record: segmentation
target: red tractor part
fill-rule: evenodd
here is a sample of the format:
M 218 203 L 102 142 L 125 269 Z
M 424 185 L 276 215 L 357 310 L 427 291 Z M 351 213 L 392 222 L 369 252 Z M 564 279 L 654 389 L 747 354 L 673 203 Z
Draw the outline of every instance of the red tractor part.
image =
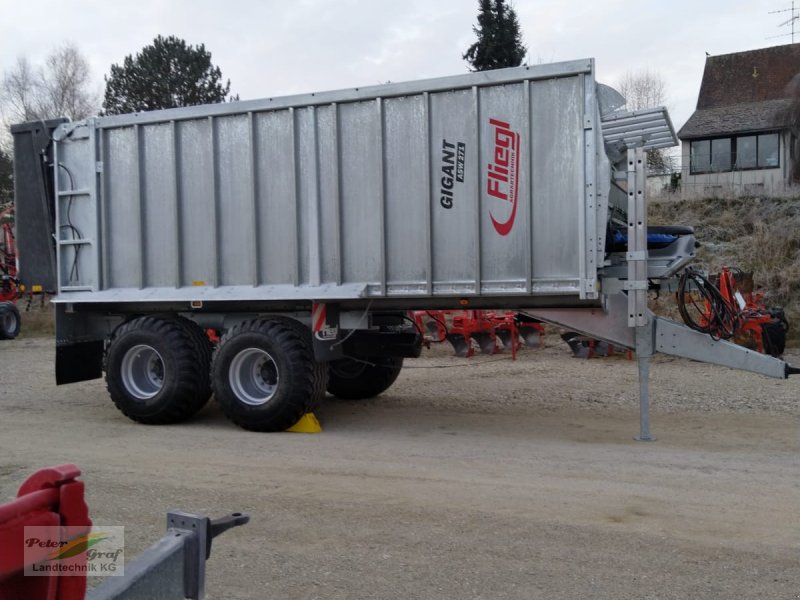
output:
M 543 348 L 545 341 L 545 331 L 542 323 L 513 311 L 505 311 L 500 313 L 496 312 L 487 312 L 485 318 L 494 324 L 497 337 L 502 341 L 504 348 L 512 348 L 512 358 L 515 359 L 517 351 L 523 346 Z
M 516 352 L 522 347 L 523 343 L 520 337 L 520 331 L 515 313 L 508 311 L 500 313 L 494 312 L 486 312 L 485 315 L 486 320 L 493 324 L 496 338 L 500 340 L 503 349 L 510 348 L 512 353 L 512 360 L 516 360 Z
M 447 327 L 447 313 L 450 311 L 418 310 L 420 311 L 410 311 L 409 316 L 414 322 L 418 331 L 423 337 L 423 341 L 427 348 L 432 343 L 441 343 L 446 341 Z
M 431 335 L 425 337 L 428 343 L 438 343 L 448 340 L 453 347 L 457 357 L 472 357 L 475 352 L 473 340 L 482 353 L 489 354 L 499 353 L 511 348 L 512 359 L 516 359 L 516 353 L 523 345 L 542 347 L 544 343 L 544 329 L 541 323 L 511 311 L 494 311 L 472 310 L 454 311 L 414 311 L 412 317 L 417 327 L 421 332 L 426 331 Z
M 782 308 L 778 307 L 767 308 L 763 303 L 763 294 L 754 294 L 749 284 L 744 293 L 738 289 L 737 277 L 746 282 L 750 280 L 747 275 L 737 268 L 723 267 L 717 277 L 717 285 L 696 270 L 688 268 L 681 277 L 677 297 L 679 311 L 685 323 L 691 328 L 708 334 L 715 339 L 731 339 L 739 344 L 776 357 L 783 353 L 789 325 Z
M 484 317 L 483 311 L 471 310 L 459 314 L 453 315 L 447 338 L 453 346 L 457 356 L 470 357 L 474 355 L 474 348 L 471 342 L 474 338 L 483 354 L 493 354 L 498 352 L 497 339 L 493 324 Z
M 19 312 L 15 304 L 20 294 L 17 278 L 16 251 L 16 244 L 13 232 L 12 219 L 13 207 L 0 212 L 0 339 L 14 339 L 20 331 L 21 321 Z
M 472 342 L 473 338 L 484 353 L 492 353 L 503 350 L 496 343 L 497 336 L 494 330 L 494 325 L 483 316 L 483 311 L 457 311 L 447 310 L 429 311 L 414 311 L 413 318 L 419 330 L 428 332 L 431 336 L 426 336 L 426 343 L 441 343 L 448 340 L 454 348 L 456 356 L 463 357 L 470 357 L 474 355 L 474 348 Z
M 616 354 L 625 354 L 629 361 L 633 359 L 633 352 L 625 348 L 619 348 L 610 343 L 585 336 L 575 332 L 567 332 L 560 335 L 562 339 L 568 344 L 575 357 L 587 359 L 612 356 Z
M 0 302 L 15 302 L 19 295 L 19 291 L 17 283 L 16 244 L 13 232 L 13 209 L 10 208 L 0 212 Z
M 515 320 L 519 334 L 523 341 L 525 346 L 532 347 L 544 348 L 545 344 L 545 329 L 542 323 L 524 315 L 517 313 L 511 313 L 515 315 Z
M 56 573 L 45 576 L 25 576 L 25 568 L 44 560 L 53 549 L 32 547 L 25 552 L 25 526 L 70 527 L 73 536 L 78 528 L 79 535 L 88 535 L 92 525 L 84 498 L 84 483 L 76 480 L 81 471 L 73 464 L 65 464 L 39 470 L 27 479 L 19 489 L 16 500 L 0 506 L 0 600 L 40 599 L 45 600 L 78 600 L 83 599 L 86 591 L 86 574 L 69 576 Z M 85 553 L 82 559 L 85 565 Z
M 788 323 L 781 308 L 767 308 L 763 303 L 764 293 L 753 294 L 752 274 L 748 275 L 737 269 L 723 267 L 719 275 L 719 289 L 724 299 L 740 309 L 733 338 L 737 344 L 753 348 L 759 352 L 778 356 L 783 354 Z M 740 291 L 740 281 L 747 284 L 741 286 L 744 291 Z

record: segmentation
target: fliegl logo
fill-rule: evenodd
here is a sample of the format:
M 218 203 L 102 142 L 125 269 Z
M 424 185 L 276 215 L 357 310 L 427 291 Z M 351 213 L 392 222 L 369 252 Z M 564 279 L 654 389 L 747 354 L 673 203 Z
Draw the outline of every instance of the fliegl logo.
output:
M 520 151 L 520 135 L 511 129 L 509 123 L 495 119 L 490 119 L 489 124 L 493 127 L 494 135 L 494 147 L 493 162 L 489 163 L 487 169 L 487 192 L 489 196 L 503 202 L 505 206 L 501 209 L 497 203 L 491 203 L 494 208 L 490 208 L 490 218 L 495 230 L 502 236 L 508 235 L 512 230 L 516 216 L 518 201 L 518 190 Z
M 327 305 L 323 303 L 313 303 L 312 308 L 312 330 L 315 337 L 321 341 L 329 341 L 336 340 L 338 336 L 338 327 L 328 325 L 327 320 Z

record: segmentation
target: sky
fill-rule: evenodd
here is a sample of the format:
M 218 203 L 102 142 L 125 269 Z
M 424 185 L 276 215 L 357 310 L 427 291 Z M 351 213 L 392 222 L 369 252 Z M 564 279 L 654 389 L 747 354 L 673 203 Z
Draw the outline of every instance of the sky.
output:
M 73 42 L 92 65 L 95 92 L 101 97 L 108 68 L 152 42 L 156 35 L 176 35 L 190 44 L 204 44 L 241 100 L 461 74 L 468 68 L 461 56 L 475 38 L 472 28 L 476 21 L 478 0 L 137 0 L 133 2 L 82 0 L 0 0 L 0 72 L 7 72 L 21 55 L 38 65 L 60 44 Z M 778 26 L 790 17 L 791 0 L 603 0 L 513 0 L 528 49 L 527 63 L 534 64 L 595 57 L 598 81 L 614 86 L 626 72 L 648 69 L 666 82 L 667 102 L 677 131 L 688 119 L 695 107 L 706 54 L 717 55 L 789 43 L 791 28 Z

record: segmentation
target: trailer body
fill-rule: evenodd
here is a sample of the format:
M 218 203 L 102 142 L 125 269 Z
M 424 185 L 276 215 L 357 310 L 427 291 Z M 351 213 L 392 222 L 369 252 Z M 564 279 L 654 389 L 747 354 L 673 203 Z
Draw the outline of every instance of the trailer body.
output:
M 116 338 L 175 337 L 175 347 L 205 345 L 197 332 L 210 327 L 233 339 L 264 337 L 261 354 L 244 346 L 210 377 L 259 372 L 249 389 L 242 379 L 231 393 L 252 401 L 276 393 L 279 349 L 265 350 L 275 329 L 297 333 L 296 322 L 312 330 L 315 362 L 356 360 L 382 370 L 382 383 L 396 377 L 394 358 L 419 354 L 419 336 L 400 330 L 404 311 L 415 308 L 510 307 L 529 310 L 545 320 L 583 326 L 581 330 L 645 352 L 654 345 L 637 343 L 634 330 L 654 324 L 646 308 L 647 281 L 670 276 L 694 257 L 694 241 L 690 231 L 648 255 L 643 161 L 645 151 L 677 143 L 665 109 L 623 114 L 619 95 L 595 82 L 593 59 L 348 90 L 94 118 L 83 121 L 15 125 L 17 172 L 18 213 L 26 225 L 20 230 L 21 280 L 56 292 L 59 383 L 100 376 L 102 354 L 113 359 Z M 119 368 L 134 384 L 134 396 L 163 395 L 164 375 L 154 368 L 173 349 L 130 343 L 134 355 L 120 354 Z M 316 395 L 328 375 L 315 367 L 307 374 Z M 614 249 L 612 237 L 624 230 L 628 245 Z M 352 369 L 340 369 L 339 378 L 357 379 Z M 201 362 L 210 361 L 210 351 L 195 349 Z M 224 396 L 227 383 L 214 388 Z
M 598 298 L 597 269 L 603 264 L 610 168 L 604 151 L 592 61 L 584 61 L 472 74 L 438 80 L 294 97 L 204 106 L 100 118 L 62 125 L 53 133 L 57 188 L 58 302 L 85 302 L 175 300 L 336 300 L 379 297 L 482 296 L 551 296 L 553 306 Z

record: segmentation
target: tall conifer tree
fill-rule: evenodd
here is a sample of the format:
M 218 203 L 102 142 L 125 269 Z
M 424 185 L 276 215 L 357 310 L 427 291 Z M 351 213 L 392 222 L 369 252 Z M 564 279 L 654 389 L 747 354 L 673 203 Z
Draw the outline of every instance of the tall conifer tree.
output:
M 503 0 L 479 0 L 478 24 L 472 28 L 477 37 L 477 41 L 470 46 L 463 57 L 470 65 L 473 71 L 482 71 L 508 67 L 520 66 L 528 50 L 523 43 L 519 22 L 515 10 Z

